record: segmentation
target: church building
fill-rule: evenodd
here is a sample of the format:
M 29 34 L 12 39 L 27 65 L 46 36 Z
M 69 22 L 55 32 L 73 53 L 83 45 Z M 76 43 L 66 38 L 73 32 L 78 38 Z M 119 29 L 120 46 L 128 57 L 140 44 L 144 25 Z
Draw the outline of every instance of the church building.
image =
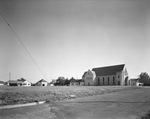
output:
M 100 86 L 115 85 L 122 85 L 120 86 L 128 85 L 128 74 L 126 69 L 125 64 L 119 64 L 121 65 L 117 65 L 102 67 L 94 68 L 91 70 L 86 71 L 83 75 L 82 78 L 84 81 L 84 85 L 87 86 Z

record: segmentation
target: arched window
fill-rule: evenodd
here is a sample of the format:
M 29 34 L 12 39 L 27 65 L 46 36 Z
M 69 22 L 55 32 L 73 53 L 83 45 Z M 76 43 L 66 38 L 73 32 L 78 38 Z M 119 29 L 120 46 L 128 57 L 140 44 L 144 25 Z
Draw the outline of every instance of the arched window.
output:
M 100 78 L 98 76 L 98 85 L 100 85 Z
M 115 77 L 113 75 L 113 84 L 115 84 Z
M 103 85 L 104 83 L 104 76 L 103 78 Z

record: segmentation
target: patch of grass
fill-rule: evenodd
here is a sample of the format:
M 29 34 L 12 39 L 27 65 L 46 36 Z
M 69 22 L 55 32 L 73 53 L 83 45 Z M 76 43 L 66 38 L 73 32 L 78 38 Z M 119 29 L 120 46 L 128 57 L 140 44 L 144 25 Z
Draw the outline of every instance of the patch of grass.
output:
M 19 87 L 3 86 L 1 87 L 0 85 L 0 105 L 16 104 L 32 102 L 42 101 L 46 101 L 50 102 L 63 100 L 70 99 L 70 95 L 76 95 L 76 97 L 85 97 L 89 96 L 105 94 L 106 93 L 110 93 L 118 91 L 122 91 L 131 89 L 134 87 L 130 87 L 112 86 L 59 86 L 49 87 L 51 86 L 43 87 L 38 86 L 26 87 Z

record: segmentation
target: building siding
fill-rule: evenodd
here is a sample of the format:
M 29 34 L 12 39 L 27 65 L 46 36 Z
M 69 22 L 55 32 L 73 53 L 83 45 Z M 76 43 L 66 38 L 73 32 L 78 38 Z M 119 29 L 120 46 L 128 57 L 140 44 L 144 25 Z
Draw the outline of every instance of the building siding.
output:
M 91 86 L 95 85 L 94 79 L 95 81 L 95 75 L 93 71 L 88 70 L 85 74 L 84 79 L 83 77 L 84 83 L 84 85 L 87 86 Z

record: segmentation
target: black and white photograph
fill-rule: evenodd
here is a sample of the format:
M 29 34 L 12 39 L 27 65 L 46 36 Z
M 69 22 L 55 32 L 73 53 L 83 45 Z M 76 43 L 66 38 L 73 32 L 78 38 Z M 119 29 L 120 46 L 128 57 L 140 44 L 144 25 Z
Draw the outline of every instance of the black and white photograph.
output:
M 150 0 L 0 0 L 0 119 L 150 119 Z

